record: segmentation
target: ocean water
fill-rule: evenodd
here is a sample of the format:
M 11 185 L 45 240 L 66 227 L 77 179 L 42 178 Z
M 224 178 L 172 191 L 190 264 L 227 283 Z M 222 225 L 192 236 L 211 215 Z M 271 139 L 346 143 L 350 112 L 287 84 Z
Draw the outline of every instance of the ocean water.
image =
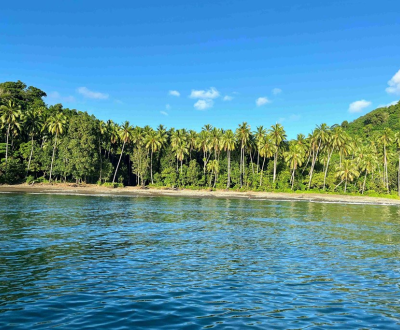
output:
M 311 329 L 400 329 L 400 208 L 396 206 L 328 204 L 304 202 L 156 197 L 112 197 L 15 194 L 0 194 L 0 329 Z

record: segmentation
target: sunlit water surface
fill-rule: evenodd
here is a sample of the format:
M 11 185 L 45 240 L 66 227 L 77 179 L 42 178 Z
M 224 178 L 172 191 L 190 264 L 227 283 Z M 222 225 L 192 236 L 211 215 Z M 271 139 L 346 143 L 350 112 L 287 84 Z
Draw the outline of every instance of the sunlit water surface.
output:
M 0 194 L 0 329 L 81 329 L 90 327 L 94 329 L 240 329 L 244 328 L 267 329 L 371 329 L 400 329 L 400 208 L 393 206 L 351 205 L 313 203 L 214 199 L 110 197 L 10 194 Z

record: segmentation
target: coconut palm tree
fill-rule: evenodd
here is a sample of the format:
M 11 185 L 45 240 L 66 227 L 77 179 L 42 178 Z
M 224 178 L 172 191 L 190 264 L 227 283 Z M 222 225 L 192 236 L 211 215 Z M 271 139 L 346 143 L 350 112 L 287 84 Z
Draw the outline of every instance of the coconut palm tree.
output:
M 20 121 L 21 113 L 20 106 L 17 105 L 13 100 L 9 100 L 7 105 L 1 105 L 0 108 L 0 120 L 3 125 L 7 127 L 6 140 L 6 154 L 5 152 L 6 160 L 6 164 L 8 160 L 9 146 L 9 139 L 12 127 L 20 128 Z
M 287 136 L 285 131 L 282 125 L 277 123 L 277 124 L 271 126 L 270 133 L 271 139 L 273 142 L 275 147 L 274 160 L 274 162 L 273 183 L 275 183 L 276 179 L 277 162 L 279 153 L 279 150 L 281 143 L 285 141 Z
M 359 176 L 360 174 L 355 163 L 348 159 L 345 159 L 342 163 L 341 165 L 337 166 L 336 171 L 336 177 L 337 177 L 341 180 L 339 184 L 334 188 L 336 189 L 341 183 L 345 182 L 345 187 L 344 191 L 346 194 L 347 188 L 347 184 L 348 182 L 352 182 L 355 178 Z
M 398 196 L 400 196 L 400 132 L 397 132 L 394 137 L 394 142 L 396 146 L 398 154 L 398 163 L 399 161 L 398 168 Z
M 383 146 L 384 156 L 384 183 L 388 193 L 389 193 L 389 182 L 388 178 L 387 159 L 387 149 L 389 145 L 393 142 L 393 131 L 389 128 L 386 127 L 381 134 L 379 138 L 379 143 L 380 141 L 381 146 Z
M 173 150 L 175 153 L 177 160 L 177 162 L 180 161 L 180 171 L 182 174 L 182 167 L 184 156 L 188 154 L 189 152 L 189 150 L 186 139 L 182 138 L 181 140 L 174 145 Z
M 263 158 L 263 161 L 260 172 L 260 186 L 262 185 L 263 175 L 265 162 L 266 158 L 272 158 L 275 153 L 276 147 L 272 141 L 271 136 L 267 134 L 263 138 L 259 143 L 260 156 Z
M 372 173 L 375 171 L 377 164 L 377 158 L 375 154 L 371 153 L 366 153 L 363 157 L 359 164 L 360 164 L 360 170 L 364 172 L 364 177 L 362 189 L 362 194 L 364 193 L 366 184 L 367 176 L 367 175 Z
M 329 136 L 329 127 L 324 123 L 320 125 L 313 131 L 311 138 L 312 156 L 312 160 L 311 167 L 309 175 L 309 180 L 308 189 L 310 189 L 313 175 L 316 162 L 318 158 L 318 155 L 324 143 L 328 140 Z
M 290 168 L 292 172 L 290 181 L 291 185 L 291 190 L 293 190 L 295 177 L 295 172 L 298 166 L 301 166 L 304 160 L 304 150 L 297 144 L 292 144 L 287 152 L 284 153 L 284 157 L 287 164 Z
M 129 121 L 125 121 L 123 125 L 121 127 L 119 133 L 119 137 L 123 144 L 121 151 L 121 152 L 117 166 L 114 174 L 112 183 L 114 184 L 116 176 L 121 160 L 124 151 L 125 145 L 131 141 L 133 137 L 133 133 L 134 129 L 130 124 Z
M 39 115 L 39 111 L 36 110 L 38 109 L 30 108 L 22 117 L 22 118 L 24 122 L 24 130 L 28 132 L 28 133 L 31 138 L 31 149 L 28 163 L 27 172 L 30 170 L 31 161 L 33 153 L 34 142 L 34 138 L 36 134 L 38 134 L 43 126 L 43 123 L 42 116 Z
M 214 174 L 214 183 L 213 187 L 217 186 L 216 185 L 217 180 L 217 176 L 219 172 L 219 161 L 215 159 L 209 162 L 207 166 L 208 171 L 211 172 L 210 179 L 210 188 L 211 186 L 213 176 Z
M 148 132 L 146 136 L 145 135 L 145 140 L 144 142 L 147 149 L 150 150 L 150 156 L 151 154 L 150 160 L 150 164 L 151 182 L 153 185 L 153 166 L 152 168 L 153 162 L 153 153 L 158 151 L 161 147 L 162 146 L 161 139 L 162 136 L 157 132 L 153 130 L 149 132 Z
M 227 183 L 227 188 L 228 190 L 230 186 L 231 166 L 231 151 L 235 150 L 236 139 L 234 134 L 232 130 L 229 129 L 223 134 L 222 139 L 222 147 L 227 153 L 228 165 L 227 169 L 228 171 L 227 176 L 228 174 Z
M 238 141 L 240 141 L 241 152 L 240 159 L 240 182 L 241 188 L 243 185 L 243 180 L 245 172 L 245 148 L 249 140 L 250 136 L 251 129 L 247 122 L 242 122 L 236 130 L 236 137 Z
M 50 172 L 49 177 L 49 182 L 51 182 L 52 178 L 53 165 L 54 161 L 55 153 L 57 145 L 57 138 L 61 135 L 62 135 L 65 128 L 67 122 L 67 118 L 62 112 L 58 113 L 53 117 L 49 117 L 47 124 L 48 131 L 49 133 L 55 135 L 54 142 L 52 156 Z
M 211 143 L 210 132 L 204 129 L 198 134 L 198 136 L 196 144 L 198 149 L 202 150 L 203 154 L 203 169 L 204 175 L 206 172 L 206 167 L 210 156 L 208 152 L 211 150 Z
M 138 169 L 136 173 L 137 185 L 141 184 L 140 183 L 141 175 L 139 170 L 142 166 L 142 159 L 140 156 L 142 153 L 142 148 L 144 144 L 145 135 L 144 131 L 141 127 L 137 126 L 133 129 L 132 135 L 132 139 L 131 141 L 136 147 L 137 155 L 139 155 L 138 158 L 139 164 Z M 144 185 L 144 181 L 142 177 L 142 182 Z
M 197 146 L 197 142 L 198 136 L 197 132 L 193 130 L 189 130 L 188 136 L 189 150 L 189 156 L 191 161 L 192 152 L 196 147 Z
M 98 134 L 99 152 L 100 168 L 99 181 L 101 185 L 102 177 L 103 162 L 102 155 L 102 139 L 104 135 L 105 135 L 107 131 L 107 127 L 104 121 L 100 120 L 98 123 Z
M 267 132 L 267 130 L 262 125 L 257 127 L 255 132 L 254 133 L 255 142 L 257 147 L 257 165 L 256 170 L 258 174 L 259 168 L 259 164 L 260 150 L 259 145 L 260 147 L 260 143 L 266 134 Z

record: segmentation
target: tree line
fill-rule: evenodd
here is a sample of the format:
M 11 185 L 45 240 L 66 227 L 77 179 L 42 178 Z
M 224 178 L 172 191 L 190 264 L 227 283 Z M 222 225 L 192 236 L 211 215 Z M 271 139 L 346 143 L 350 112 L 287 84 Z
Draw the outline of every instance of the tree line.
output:
M 229 189 L 271 191 L 312 190 L 336 192 L 400 194 L 400 133 L 387 127 L 369 134 L 349 134 L 345 125 L 318 125 L 308 136 L 298 134 L 296 139 L 288 140 L 284 127 L 279 123 L 269 127 L 259 126 L 253 129 L 244 121 L 235 130 L 218 128 L 206 124 L 199 132 L 183 129 L 167 128 L 161 125 L 154 129 L 148 126 L 142 127 L 132 125 L 127 121 L 119 125 L 111 120 L 102 121 L 87 113 L 66 108 L 59 104 L 49 106 L 44 102 L 45 92 L 19 81 L 0 83 L 0 183 L 41 182 L 53 182 L 96 183 L 108 186 L 126 185 Z

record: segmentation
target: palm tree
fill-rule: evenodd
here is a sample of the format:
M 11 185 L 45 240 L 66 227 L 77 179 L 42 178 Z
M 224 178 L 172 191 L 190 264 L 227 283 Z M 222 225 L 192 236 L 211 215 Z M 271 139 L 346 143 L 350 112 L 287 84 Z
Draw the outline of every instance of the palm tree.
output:
M 235 150 L 236 139 L 234 134 L 232 130 L 229 129 L 223 134 L 222 139 L 222 148 L 227 152 L 228 164 L 228 169 L 227 188 L 228 190 L 230 186 L 231 166 L 231 151 Z
M 320 150 L 324 143 L 328 140 L 329 136 L 329 128 L 327 124 L 323 123 L 315 129 L 311 136 L 312 158 L 312 162 L 310 171 L 309 176 L 309 180 L 308 189 L 310 189 L 314 170 L 315 166 L 318 156 Z
M 257 174 L 259 170 L 259 165 L 260 149 L 259 147 L 260 143 L 266 134 L 267 130 L 262 125 L 257 127 L 255 132 L 254 133 L 255 142 L 257 146 Z
M 114 184 L 116 176 L 120 163 L 124 150 L 126 143 L 128 143 L 132 140 L 133 136 L 133 132 L 134 128 L 131 126 L 130 125 L 129 121 L 125 121 L 125 122 L 121 127 L 119 133 L 119 137 L 123 143 L 122 149 L 121 152 L 117 166 L 114 174 L 112 183 Z
M 393 141 L 393 133 L 391 129 L 386 127 L 383 131 L 379 138 L 379 143 L 383 146 L 384 154 L 384 182 L 387 189 L 388 194 L 389 192 L 389 182 L 388 178 L 387 159 L 387 148 Z
M 240 124 L 236 131 L 237 140 L 240 141 L 241 147 L 240 168 L 240 182 L 241 188 L 243 185 L 243 179 L 245 172 L 245 148 L 250 137 L 251 128 L 250 127 L 247 123 L 248 122 L 242 122 L 244 123 Z
M 262 183 L 264 168 L 266 158 L 271 158 L 275 154 L 276 148 L 276 147 L 272 141 L 270 135 L 265 135 L 259 143 L 259 148 L 260 156 L 263 157 L 263 161 L 260 174 L 260 185 L 261 187 Z
M 394 142 L 396 146 L 398 154 L 398 162 L 399 160 L 398 169 L 398 196 L 400 196 L 400 132 L 397 132 L 394 137 Z
M 139 164 L 138 165 L 138 169 L 136 173 L 137 185 L 139 185 L 141 177 L 140 170 L 139 170 L 142 166 L 142 159 L 140 156 L 142 153 L 142 145 L 143 147 L 145 137 L 144 132 L 142 128 L 138 126 L 137 126 L 133 129 L 131 142 L 136 146 Z M 142 184 L 144 184 L 144 181 L 142 177 Z M 162 134 L 160 129 L 160 135 Z
M 362 195 L 364 192 L 366 183 L 367 175 L 374 172 L 375 168 L 376 168 L 377 160 L 376 156 L 372 153 L 367 153 L 362 159 L 360 162 L 360 168 L 363 172 L 364 170 L 364 177 L 362 189 Z
M 13 100 L 9 100 L 7 106 L 5 105 L 1 105 L 0 108 L 0 116 L 1 114 L 0 121 L 1 121 L 3 125 L 7 126 L 6 141 L 6 164 L 8 160 L 9 140 L 9 139 L 11 127 L 15 127 L 20 128 L 20 123 L 18 119 L 21 117 L 21 113 L 20 106 L 17 105 Z
M 208 153 L 211 149 L 211 143 L 210 132 L 206 130 L 203 129 L 198 135 L 197 142 L 197 147 L 203 151 L 203 169 L 204 175 L 206 172 L 206 168 L 210 155 L 208 155 Z
M 332 146 L 334 149 L 339 151 L 340 155 L 340 163 L 341 165 L 342 155 L 342 151 L 341 153 L 342 148 L 345 144 L 347 139 L 346 133 L 344 132 L 342 127 L 338 126 L 335 126 L 332 131 L 331 140 Z
M 145 140 L 144 142 L 147 149 L 150 150 L 151 158 L 150 164 L 151 182 L 153 185 L 153 170 L 152 166 L 153 162 L 153 153 L 157 151 L 160 147 L 161 149 L 161 135 L 157 132 L 153 130 L 152 130 L 145 136 Z
M 63 133 L 67 120 L 66 116 L 62 113 L 58 113 L 53 117 L 49 117 L 47 125 L 49 133 L 53 134 L 55 136 L 52 155 L 51 165 L 49 177 L 49 182 L 51 182 L 52 177 L 52 173 L 54 160 L 57 143 L 57 138 Z
M 210 186 L 211 188 L 212 178 L 214 174 L 214 183 L 213 187 L 217 186 L 216 185 L 217 179 L 217 175 L 219 172 L 219 164 L 218 160 L 214 159 L 209 162 L 207 166 L 208 171 L 212 172 L 211 173 L 210 180 Z
M 286 140 L 286 133 L 282 125 L 277 123 L 277 124 L 271 126 L 270 133 L 270 135 L 275 147 L 274 162 L 273 183 L 275 183 L 276 177 L 277 162 L 280 144 L 284 141 Z
M 31 149 L 28 163 L 27 172 L 29 171 L 32 157 L 33 154 L 34 140 L 35 135 L 39 133 L 43 125 L 42 117 L 39 114 L 39 110 L 38 112 L 37 109 L 30 108 L 22 117 L 24 121 L 24 128 L 28 133 L 31 138 Z
M 172 149 L 174 150 L 176 155 L 177 161 L 179 160 L 181 164 L 180 169 L 181 174 L 182 172 L 182 167 L 184 156 L 189 153 L 189 151 L 187 143 L 185 139 L 182 139 L 179 143 L 175 144 L 174 148 Z
M 360 173 L 359 172 L 355 164 L 351 160 L 347 159 L 343 161 L 341 165 L 337 166 L 336 173 L 336 177 L 340 178 L 341 182 L 334 188 L 336 189 L 344 180 L 345 184 L 345 188 L 344 192 L 346 193 L 347 189 L 347 185 L 348 181 L 353 182 L 354 178 L 358 177 Z
M 198 136 L 197 132 L 193 130 L 189 130 L 188 138 L 189 146 L 189 156 L 191 161 L 192 151 L 196 148 Z
M 289 151 L 285 152 L 284 155 L 285 160 L 292 171 L 290 182 L 291 184 L 291 190 L 293 190 L 295 177 L 295 172 L 298 166 L 301 166 L 304 160 L 304 150 L 297 144 L 292 144 L 289 149 Z
M 104 121 L 100 120 L 98 123 L 98 135 L 99 151 L 100 167 L 100 171 L 99 180 L 101 185 L 102 177 L 102 170 L 103 166 L 102 161 L 102 137 L 106 134 L 107 130 L 107 127 Z

